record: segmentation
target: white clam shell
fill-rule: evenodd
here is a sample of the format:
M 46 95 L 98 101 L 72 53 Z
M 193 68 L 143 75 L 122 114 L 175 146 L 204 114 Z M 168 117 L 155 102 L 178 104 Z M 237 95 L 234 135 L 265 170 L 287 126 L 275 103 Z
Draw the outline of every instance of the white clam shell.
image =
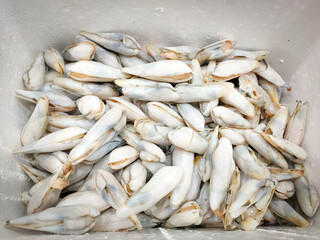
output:
M 264 60 L 262 61 L 261 61 L 259 65 L 254 71 L 254 72 L 268 81 L 280 87 L 286 88 L 290 88 L 290 87 L 274 69 Z
M 136 130 L 141 136 L 144 140 L 157 144 L 161 146 L 170 146 L 171 144 L 169 140 L 168 139 L 168 132 L 172 130 L 172 128 L 167 127 L 157 123 L 149 119 L 144 119 L 140 120 L 136 120 L 134 124 Z
M 275 194 L 278 198 L 283 199 L 287 199 L 292 197 L 295 193 L 295 187 L 293 182 L 289 180 L 285 181 L 280 181 L 276 187 Z
M 123 68 L 123 72 L 133 75 L 138 76 L 149 79 L 159 81 L 176 83 L 183 82 L 190 80 L 192 73 L 191 69 L 187 65 L 181 61 L 175 60 L 165 60 L 161 61 L 130 67 Z
M 76 101 L 77 106 L 81 114 L 90 120 L 98 120 L 104 115 L 105 111 L 105 105 L 102 101 L 102 100 L 95 96 L 91 95 L 88 95 L 81 98 Z
M 20 142 L 21 140 L 22 145 L 27 145 L 32 143 L 36 141 L 41 138 L 45 131 L 48 123 L 49 101 L 49 100 L 46 96 L 42 96 L 44 97 L 39 98 L 32 114 L 26 124 L 22 130 L 20 137 Z
M 181 206 L 175 213 L 173 213 L 167 221 L 165 225 L 167 227 L 182 227 L 189 226 L 195 223 L 200 219 L 200 215 L 201 211 L 200 207 L 197 203 L 193 201 L 189 201 Z
M 255 155 L 253 151 L 248 147 L 243 145 L 239 145 L 234 148 L 234 152 L 233 153 L 234 159 L 237 165 L 241 170 L 244 174 L 248 175 L 248 176 L 259 180 L 260 179 L 265 179 L 269 177 L 270 173 L 266 166 L 262 163 L 260 161 Z
M 293 209 L 289 204 L 289 203 L 276 197 L 274 197 L 270 203 L 269 208 L 269 209 L 277 215 L 301 227 L 307 227 L 309 226 L 309 222 L 302 216 Z
M 170 198 L 170 206 L 175 209 L 179 207 L 182 204 L 189 189 L 192 181 L 193 165 L 194 158 L 194 154 L 176 147 L 173 152 L 172 155 L 173 166 L 177 166 L 181 167 L 184 171 L 184 174 L 182 179 L 178 186 L 172 191 Z
M 27 90 L 36 91 L 40 89 L 43 85 L 45 81 L 46 68 L 44 59 L 44 55 L 41 51 L 35 58 L 32 63 L 31 67 L 23 76 L 23 80 Z
M 226 81 L 248 73 L 251 72 L 258 67 L 259 63 L 259 61 L 246 59 L 247 60 L 229 60 L 222 62 L 219 63 L 213 72 L 212 75 L 213 80 L 218 81 Z
M 54 48 L 50 48 L 45 51 L 44 56 L 46 64 L 53 69 L 61 74 L 64 74 L 65 72 L 64 60 L 62 56 L 59 51 Z
M 206 46 L 200 49 L 197 53 L 195 57 L 198 60 L 200 64 L 202 64 L 207 60 L 216 60 L 221 59 L 229 55 L 233 52 L 233 46 L 236 42 L 228 39 L 224 39 L 226 40 L 219 41 Z
M 18 226 L 23 228 L 53 233 L 58 234 L 81 234 L 86 232 L 94 226 L 96 222 L 95 218 L 101 213 L 95 208 L 88 206 L 65 206 L 63 207 L 55 207 L 47 209 L 41 212 L 11 220 L 6 224 L 13 226 Z
M 112 134 L 112 129 L 116 128 L 116 125 L 120 123 L 124 115 L 122 109 L 114 108 L 105 113 L 90 129 L 86 135 L 82 140 L 76 147 L 72 149 L 69 155 L 69 161 L 73 163 L 74 165 L 79 163 L 85 159 L 96 150 L 101 146 L 106 143 L 106 139 Z M 111 137 L 108 141 L 112 140 L 113 136 Z M 124 125 L 126 120 L 124 117 Z
M 84 191 L 82 192 L 77 192 L 70 194 L 62 199 L 60 201 L 57 205 L 57 207 L 68 206 L 77 206 L 88 205 L 97 209 L 100 211 L 103 211 L 110 207 L 103 199 L 99 194 L 94 191 Z
M 183 171 L 180 167 L 174 166 L 167 166 L 158 170 L 142 189 L 129 198 L 125 204 L 117 210 L 117 216 L 124 217 L 139 213 L 148 209 L 159 201 L 175 188 L 180 182 L 183 176 Z
M 184 85 L 184 84 L 175 86 L 176 91 L 179 95 L 180 96 L 178 100 L 174 100 L 175 102 L 180 103 L 187 103 L 194 102 L 209 101 L 214 100 L 221 97 L 225 95 L 233 88 L 233 84 L 231 83 L 212 83 L 208 84 L 194 85 L 188 84 Z
M 173 130 L 168 133 L 168 138 L 171 143 L 178 147 L 191 152 L 202 154 L 206 151 L 208 144 L 208 142 L 198 134 L 190 128 L 186 127 L 179 127 L 174 130 Z
M 33 143 L 31 143 L 19 149 L 14 151 L 14 153 L 35 153 L 50 152 L 66 150 L 70 149 L 77 145 L 81 140 L 84 136 L 86 134 L 87 130 L 82 128 L 76 127 L 69 127 L 49 134 L 45 136 Z
M 244 133 L 244 137 L 245 137 L 247 142 L 260 154 L 269 161 L 278 166 L 282 168 L 287 169 L 288 168 L 288 164 L 287 162 L 281 154 L 274 148 L 258 133 L 250 130 L 246 130 Z
M 305 150 L 301 147 L 293 143 L 288 140 L 276 137 L 268 134 L 262 133 L 261 134 L 264 138 L 267 141 L 273 146 L 278 149 L 298 159 L 302 161 L 307 159 L 308 155 Z
M 306 127 L 307 117 L 308 107 L 309 103 L 307 102 L 303 103 L 300 101 L 298 101 L 297 105 L 289 121 L 284 135 L 284 139 L 286 139 L 298 145 L 300 145 L 304 137 Z
M 46 96 L 49 100 L 50 104 L 49 107 L 53 108 L 57 111 L 68 112 L 73 110 L 77 107 L 76 106 L 73 100 L 72 101 L 69 97 L 59 94 L 60 95 L 53 93 L 49 92 L 29 91 L 20 90 L 16 90 L 17 97 L 26 100 L 30 102 L 35 103 L 37 102 L 40 97 Z
M 232 89 L 231 91 L 224 96 L 222 98 L 223 102 L 227 104 L 235 107 L 238 111 L 247 116 L 250 118 L 254 117 L 255 115 L 255 109 L 253 105 L 237 90 L 236 89 Z
M 178 113 L 167 106 L 167 105 L 160 102 L 150 102 L 148 103 L 147 104 L 148 113 L 150 117 L 150 118 L 157 122 L 160 122 L 170 127 L 171 127 L 175 128 L 180 126 L 184 126 L 184 121 Z
M 145 119 L 149 117 L 139 108 L 134 104 L 120 97 L 110 97 L 107 103 L 111 108 L 117 107 L 122 109 L 122 110 L 126 112 L 126 114 L 128 121 L 133 121 L 143 119 Z
M 121 183 L 123 187 L 128 194 L 130 196 L 141 189 L 145 184 L 147 179 L 147 170 L 142 163 L 138 160 L 131 164 L 126 167 L 123 171 L 121 177 Z
M 252 124 L 242 116 L 239 113 L 235 112 L 228 108 L 223 106 L 217 106 L 212 109 L 211 114 L 212 119 L 218 124 L 226 127 L 243 128 L 251 128 Z
M 127 166 L 131 163 L 135 161 L 139 156 L 139 151 L 130 146 L 124 146 L 113 150 L 110 154 L 108 164 L 110 168 L 117 170 L 123 168 Z
M 88 41 L 84 41 L 86 42 L 81 42 L 68 47 L 68 48 L 65 49 L 62 54 L 65 60 L 70 61 L 71 61 L 92 60 L 94 56 L 96 51 L 96 45 Z
M 81 35 L 89 39 L 105 48 L 121 54 L 130 56 L 139 54 L 140 46 L 136 40 L 131 36 L 125 34 L 119 33 L 94 33 L 83 31 L 81 31 Z
M 117 97 L 119 94 L 114 88 L 112 85 L 105 83 L 106 84 L 87 83 L 79 82 L 74 80 L 70 78 L 54 78 L 54 83 L 65 90 L 78 95 L 82 96 L 89 95 L 93 95 L 98 97 L 103 100 L 105 100 L 109 98 L 110 97 Z
M 218 145 L 214 151 L 212 157 L 212 169 L 210 181 L 210 207 L 213 211 L 217 210 L 224 199 L 225 195 L 226 194 L 234 172 L 235 168 L 235 164 L 233 158 L 233 152 L 231 143 L 228 139 L 224 138 L 220 138 Z
M 48 125 L 55 128 L 60 129 L 70 127 L 80 127 L 88 130 L 96 123 L 94 122 L 96 121 L 87 119 L 85 116 L 79 115 L 55 115 L 52 113 L 51 112 L 51 116 L 48 117 Z
M 119 78 L 126 78 L 129 76 L 125 74 L 121 71 L 121 70 L 98 62 L 82 60 L 74 63 L 70 63 L 66 65 L 66 74 L 70 77 L 78 81 L 85 82 L 110 82 L 115 80 Z
M 187 125 L 195 131 L 197 132 L 201 132 L 204 131 L 205 120 L 203 116 L 199 110 L 191 105 L 192 104 L 177 104 L 177 108 L 180 114 L 183 118 Z
M 270 134 L 278 138 L 283 138 L 284 133 L 288 122 L 290 118 L 289 111 L 287 107 L 283 106 L 281 106 L 279 110 L 277 112 L 269 121 L 266 127 L 265 132 L 268 134 Z

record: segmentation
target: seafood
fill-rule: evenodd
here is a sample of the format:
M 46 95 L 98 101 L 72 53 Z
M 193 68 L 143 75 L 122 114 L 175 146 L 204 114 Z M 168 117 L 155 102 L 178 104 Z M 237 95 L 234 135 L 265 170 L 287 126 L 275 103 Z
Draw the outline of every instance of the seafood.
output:
M 140 65 L 143 65 L 147 63 L 143 60 L 135 56 L 129 56 L 121 55 L 119 56 L 121 61 L 121 62 L 124 67 L 132 67 Z
M 175 213 L 173 213 L 167 221 L 165 225 L 165 226 L 169 228 L 176 227 L 183 227 L 191 225 L 195 223 L 199 220 L 201 212 L 200 206 L 195 202 L 193 201 L 189 201 L 181 206 Z
M 265 180 L 259 180 L 255 179 L 251 178 L 253 179 L 248 179 L 241 187 L 238 192 L 234 200 L 231 205 L 229 210 L 230 214 L 231 217 L 235 219 L 236 218 L 246 210 L 252 204 L 253 200 L 258 193 L 261 187 L 265 185 Z
M 29 195 L 31 196 L 28 202 L 27 209 L 27 214 L 31 214 L 42 211 L 55 205 L 59 198 L 62 189 L 69 185 L 69 181 L 67 180 L 68 176 L 69 175 L 65 175 L 63 178 L 59 177 L 59 172 L 58 172 L 39 182 L 35 185 L 29 190 Z
M 92 154 L 96 150 L 108 141 L 110 141 L 114 136 L 114 130 L 119 131 L 115 128 L 119 127 L 119 130 L 123 128 L 126 122 L 125 116 L 122 110 L 118 108 L 111 109 L 102 116 L 90 129 L 78 145 L 75 146 L 70 152 L 69 156 L 68 161 L 75 165 L 81 162 Z
M 83 116 L 90 120 L 98 120 L 104 115 L 105 111 L 105 105 L 102 101 L 102 100 L 95 96 L 91 95 L 87 95 L 77 100 L 76 102 L 78 109 Z
M 88 41 L 84 41 L 84 42 L 77 43 L 73 45 L 68 47 L 64 50 L 62 54 L 65 60 L 70 61 L 71 61 L 92 60 L 94 56 L 96 51 L 96 45 Z
M 299 100 L 295 109 L 289 121 L 284 135 L 284 139 L 286 139 L 298 145 L 300 145 L 303 139 L 305 134 L 306 122 L 307 114 L 309 103 L 307 102 L 303 103 Z
M 64 163 L 66 162 L 68 158 L 68 154 L 64 152 L 60 151 L 55 151 L 57 152 L 49 153 L 43 153 L 35 155 L 35 159 L 38 165 L 45 170 L 53 174 L 57 174 L 56 173 L 61 171 L 62 168 Z
M 285 180 L 287 181 L 283 181 L 279 182 L 277 186 L 276 185 L 275 195 L 279 198 L 284 200 L 292 197 L 295 193 L 295 187 L 293 182 L 289 180 Z
M 231 143 L 228 139 L 224 138 L 220 138 L 218 145 L 214 151 L 212 155 L 212 169 L 210 181 L 210 207 L 212 211 L 220 211 L 220 206 L 223 201 L 226 194 L 233 175 L 235 169 L 235 165 L 233 157 L 233 152 Z
M 269 209 L 277 215 L 295 224 L 300 227 L 307 227 L 309 226 L 309 222 L 302 216 L 298 213 L 284 200 L 282 200 L 276 197 L 273 197 L 272 201 L 270 202 Z
M 246 130 L 244 133 L 244 137 L 245 137 L 247 142 L 259 153 L 267 160 L 276 165 L 282 168 L 286 169 L 288 168 L 288 164 L 284 157 L 263 138 L 260 134 L 250 130 Z
M 60 201 L 57 205 L 57 207 L 68 206 L 83 206 L 81 205 L 87 206 L 85 205 L 90 206 L 95 208 L 101 212 L 109 208 L 110 207 L 99 194 L 94 191 L 85 191 L 81 192 L 77 192 L 70 194 L 62 199 Z
M 166 159 L 165 155 L 161 148 L 160 148 L 156 145 L 150 142 L 141 139 L 141 137 L 137 134 L 133 130 L 130 125 L 124 128 L 124 129 L 120 134 L 120 135 L 127 143 L 129 145 L 136 149 L 140 152 L 139 156 L 141 160 L 155 162 L 164 162 Z
M 239 128 L 251 128 L 252 124 L 242 116 L 238 113 L 233 111 L 226 107 L 222 106 L 215 106 L 211 111 L 211 116 L 213 120 L 213 121 L 222 126 L 228 127 Z
M 195 225 L 197 225 L 201 224 L 202 221 L 205 214 L 206 214 L 210 207 L 209 200 L 209 183 L 204 183 L 199 194 L 199 196 L 197 200 L 196 201 L 199 205 L 201 210 L 200 214 L 200 218 Z
M 189 84 L 185 84 L 177 85 L 175 89 L 177 94 L 180 96 L 177 100 L 171 100 L 178 103 L 185 103 L 196 102 L 209 101 L 214 100 L 221 97 L 225 95 L 230 91 L 231 91 L 233 87 L 233 83 L 227 83 L 213 82 L 215 83 L 205 84 L 193 85 Z
M 158 170 L 146 184 L 146 185 L 137 192 L 127 200 L 125 204 L 120 207 L 117 211 L 117 216 L 124 217 L 139 213 L 143 211 L 148 209 L 159 201 L 165 196 L 178 186 L 183 177 L 184 172 L 182 168 L 177 166 L 167 166 Z
M 210 60 L 216 60 L 221 59 L 228 56 L 229 55 L 233 52 L 233 46 L 235 43 L 234 41 L 226 39 L 206 46 L 199 50 L 194 58 L 198 60 L 201 66 L 205 61 Z
M 101 195 L 103 199 L 115 209 L 118 211 L 127 201 L 128 200 L 128 196 L 127 194 L 118 181 L 111 173 L 105 170 L 97 170 L 95 174 L 94 173 L 95 187 L 96 191 Z M 129 218 L 140 231 L 142 227 L 142 226 L 139 220 L 135 214 L 130 214 Z
M 191 46 L 178 46 L 174 47 L 164 47 L 160 48 L 161 54 L 163 56 L 168 59 L 173 60 L 191 60 L 195 54 L 199 51 L 199 48 Z
M 219 127 L 217 126 L 216 126 L 213 132 L 210 133 L 207 138 L 209 142 L 208 141 L 208 146 L 205 152 L 201 158 L 200 159 L 198 165 L 198 172 L 200 176 L 202 181 L 205 182 L 209 180 L 210 178 L 211 173 L 212 169 L 212 155 L 218 144 L 219 139 L 218 138 Z
M 257 60 L 258 61 L 266 58 L 266 57 L 269 53 L 269 51 L 248 51 L 244 50 L 234 49 L 230 55 L 226 57 L 228 58 L 226 59 L 243 59 L 241 58 Z
M 213 80 L 218 81 L 226 81 L 240 76 L 244 74 L 246 74 L 252 71 L 258 67 L 259 66 L 259 62 L 255 60 L 246 59 L 244 60 L 229 60 L 219 63 L 213 72 L 212 75 Z
M 303 164 L 313 167 L 314 163 L 308 164 L 308 149 L 300 146 L 305 135 L 309 102 L 298 101 L 291 117 L 288 106 L 281 101 L 282 89 L 292 90 L 290 86 L 267 62 L 268 51 L 251 51 L 234 48 L 236 41 L 225 39 L 200 48 L 187 45 L 181 45 L 168 47 L 149 43 L 141 47 L 134 37 L 122 33 L 94 32 L 82 31 L 75 39 L 75 43 L 61 53 L 53 47 L 38 53 L 22 77 L 25 90 L 16 90 L 17 97 L 35 104 L 33 111 L 20 136 L 22 147 L 12 153 L 32 155 L 17 156 L 21 169 L 35 185 L 21 193 L 21 201 L 27 206 L 27 216 L 7 221 L 6 225 L 59 234 L 82 234 L 86 232 L 108 232 L 140 230 L 159 226 L 165 238 L 171 238 L 164 228 L 201 227 L 251 231 L 266 224 L 284 224 L 291 222 L 304 228 L 310 224 L 304 216 L 313 217 L 319 206 L 319 196 L 306 171 Z M 288 92 L 284 98 L 286 102 L 291 102 Z
M 122 69 L 124 73 L 130 74 L 152 80 L 163 82 L 167 82 L 176 83 L 185 82 L 191 79 L 192 75 L 192 71 L 186 64 L 181 61 L 175 60 L 164 60 L 131 67 L 126 67 Z
M 140 46 L 136 40 L 132 37 L 128 35 L 119 33 L 94 33 L 83 31 L 81 31 L 80 34 L 96 43 L 105 48 L 124 55 L 129 56 L 135 55 L 139 54 Z
M 96 121 L 87 119 L 85 116 L 81 115 L 73 115 L 63 114 L 59 114 L 55 112 L 51 112 L 50 116 L 48 116 L 48 127 L 53 127 L 57 130 L 70 127 L 81 127 L 81 128 L 89 130 L 95 123 L 95 122 Z
M 24 164 L 20 164 L 21 167 L 24 172 L 31 178 L 34 183 L 37 183 L 46 178 L 50 176 L 49 175 L 48 173 Z
M 176 101 L 179 99 L 179 95 L 172 86 L 171 84 L 165 83 L 161 85 L 159 86 L 161 87 L 142 86 L 134 87 L 123 87 L 122 90 L 124 96 L 132 98 L 137 100 L 148 101 Z
M 45 75 L 45 83 L 53 83 L 53 82 L 55 78 L 59 78 L 63 77 L 63 74 L 61 74 L 58 72 L 52 69 L 48 71 L 47 71 Z
M 231 141 L 232 145 L 242 145 L 246 144 L 246 141 L 242 133 L 237 130 L 239 129 L 225 127 L 221 127 L 223 128 L 220 128 L 219 133 L 221 137 L 225 137 L 229 139 Z
M 266 134 L 262 132 L 261 134 L 265 140 L 269 142 L 271 145 L 280 150 L 302 161 L 306 159 L 308 155 L 304 149 L 294 143 L 293 143 L 288 140 L 280 138 L 278 138 L 268 134 Z
M 198 84 L 202 84 L 203 82 L 203 76 L 201 70 L 200 64 L 199 64 L 198 60 L 194 59 L 193 59 L 191 63 L 190 67 L 192 71 L 192 75 L 191 84 L 198 85 Z
M 86 134 L 88 130 L 78 127 L 70 127 L 68 128 L 62 129 L 49 134 L 32 143 L 28 144 L 17 150 L 14 150 L 13 153 L 37 153 L 52 152 L 66 150 L 71 149 L 79 144 L 81 140 Z
M 200 191 L 201 179 L 200 175 L 198 171 L 199 161 L 202 156 L 200 155 L 198 155 L 194 160 L 193 172 L 192 173 L 191 180 L 192 178 L 191 184 L 187 193 L 185 197 L 185 201 L 189 201 L 196 200 L 196 198 L 198 194 Z
M 148 102 L 147 105 L 148 113 L 150 118 L 157 122 L 161 122 L 162 123 L 169 127 L 175 128 L 181 126 L 185 126 L 184 121 L 180 115 L 175 111 L 166 105 L 160 102 Z
M 134 124 L 136 130 L 141 136 L 144 140 L 157 144 L 161 146 L 170 146 L 171 144 L 168 139 L 168 133 L 173 129 L 152 121 L 152 120 L 148 119 L 143 119 L 141 120 L 136 120 Z
M 124 169 L 121 175 L 121 183 L 123 187 L 129 196 L 133 195 L 134 193 L 138 191 L 145 185 L 147 177 L 147 170 L 141 162 L 142 161 L 138 160 L 131 164 Z
M 173 166 L 178 166 L 182 168 L 184 170 L 184 174 L 182 179 L 178 186 L 172 191 L 170 198 L 170 206 L 175 209 L 177 209 L 181 204 L 184 200 L 187 193 L 190 187 L 192 179 L 191 180 L 193 170 L 193 166 L 194 154 L 176 147 L 173 152 L 172 154 L 172 158 Z
M 89 42 L 93 44 L 94 44 L 96 52 L 95 50 L 95 52 L 93 60 L 105 64 L 105 65 L 120 69 L 122 68 L 121 62 L 119 56 L 112 52 L 105 49 L 98 45 L 81 35 L 77 35 L 76 38 L 76 42 L 80 43 L 83 42 Z
M 123 109 L 121 110 L 125 111 L 128 121 L 134 121 L 136 120 L 148 118 L 148 116 L 143 112 L 142 112 L 140 108 L 139 108 L 134 104 L 120 97 L 109 97 L 107 103 L 111 108 L 117 107 Z
M 73 206 L 55 207 L 49 208 L 43 211 L 8 221 L 6 223 L 7 226 L 11 226 L 40 231 L 58 234 L 81 234 L 86 232 L 94 226 L 96 222 L 96 218 L 100 213 L 96 208 L 85 205 L 86 206 Z
M 199 110 L 191 105 L 192 104 L 183 103 L 185 104 L 177 104 L 177 108 L 180 114 L 184 120 L 188 127 L 192 128 L 193 130 L 197 132 L 201 132 L 204 131 L 205 120 L 203 116 Z
M 290 118 L 288 108 L 284 106 L 281 106 L 277 113 L 270 119 L 266 127 L 265 132 L 268 134 L 270 134 L 278 138 L 283 138 L 284 133 L 286 129 L 287 124 Z
M 60 95 L 51 92 L 47 92 L 31 91 L 16 90 L 16 95 L 17 97 L 30 102 L 35 103 L 42 97 L 45 96 L 49 99 L 49 107 L 52 108 L 57 111 L 67 112 L 75 110 L 76 108 L 75 102 L 67 96 L 59 94 Z
M 35 58 L 31 66 L 31 68 L 27 71 L 25 73 L 22 77 L 27 90 L 36 91 L 40 90 L 40 89 L 43 85 L 45 81 L 46 68 L 43 54 L 41 51 Z
M 93 95 L 98 97 L 103 100 L 107 100 L 110 97 L 117 97 L 119 93 L 115 90 L 113 86 L 107 83 L 102 84 L 90 83 L 85 83 L 76 81 L 70 78 L 55 78 L 54 80 L 54 84 L 74 94 L 81 95 L 79 96 Z
M 48 121 L 49 104 L 49 100 L 46 96 L 42 96 L 44 97 L 39 98 L 32 114 L 26 124 L 22 130 L 20 137 L 20 140 L 22 145 L 26 145 L 31 144 L 40 139 L 43 135 L 47 127 Z
M 78 81 L 83 82 L 110 82 L 115 80 L 119 78 L 126 78 L 129 76 L 125 74 L 120 70 L 120 69 L 105 65 L 99 62 L 98 62 L 82 60 L 77 62 L 67 64 L 66 67 L 66 74 L 70 77 Z
M 47 65 L 54 70 L 60 73 L 60 74 L 64 74 L 65 72 L 64 60 L 62 56 L 59 51 L 54 48 L 48 48 L 44 53 L 44 58 Z
M 109 156 L 109 160 L 108 164 L 110 168 L 116 170 L 121 169 L 127 166 L 131 163 L 135 161 L 139 156 L 139 151 L 138 151 L 134 148 L 130 146 L 122 146 L 112 151 Z
M 308 177 L 306 173 L 302 176 L 294 179 L 294 184 L 296 189 L 296 193 L 299 205 L 301 209 L 307 216 L 312 217 L 316 212 L 319 206 L 319 196 L 314 185 L 312 183 Z M 302 170 L 303 166 L 299 164 L 294 164 L 294 168 L 298 170 Z
M 90 229 L 90 232 L 107 232 L 128 231 L 133 230 L 136 228 L 133 222 L 129 218 L 125 218 L 119 217 L 116 214 L 116 210 L 111 208 L 101 213 L 97 218 L 97 222 L 94 226 L 94 227 Z M 142 225 L 143 228 L 151 228 L 158 225 L 159 221 L 158 220 L 148 216 L 148 215 L 141 213 L 137 215 L 137 216 Z
M 262 60 L 258 66 L 254 71 L 257 74 L 262 77 L 266 80 L 280 87 L 287 88 L 289 92 L 291 89 L 288 83 L 286 83 L 278 73 L 264 60 Z
M 195 153 L 202 154 L 206 151 L 208 144 L 208 142 L 202 137 L 197 133 L 190 128 L 186 127 L 178 127 L 168 133 L 168 138 L 171 143 L 177 147 L 178 147 L 187 151 L 193 152 Z M 181 139 L 185 139 L 182 142 Z
M 232 89 L 229 93 L 222 97 L 222 101 L 227 104 L 233 106 L 241 113 L 249 117 L 249 118 L 253 118 L 255 115 L 255 109 L 253 105 L 238 91 L 236 89 Z
M 239 145 L 234 148 L 233 156 L 236 163 L 239 168 L 248 176 L 259 180 L 260 179 L 265 179 L 269 177 L 270 173 L 268 169 L 256 156 L 253 150 L 249 147 L 243 145 Z

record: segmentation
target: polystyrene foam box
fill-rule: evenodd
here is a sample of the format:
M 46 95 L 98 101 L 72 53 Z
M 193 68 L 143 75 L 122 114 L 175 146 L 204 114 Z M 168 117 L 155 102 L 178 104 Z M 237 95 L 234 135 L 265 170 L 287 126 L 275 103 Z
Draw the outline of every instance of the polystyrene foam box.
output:
M 310 155 L 305 164 L 309 175 L 320 193 L 320 175 L 319 144 L 320 128 L 318 123 L 320 94 L 320 33 L 319 29 L 320 17 L 320 1 L 315 0 L 252 1 L 247 0 L 237 1 L 230 0 L 220 1 L 159 1 L 142 0 L 122 1 L 103 0 L 97 1 L 62 1 L 34 0 L 22 1 L 0 0 L 0 9 L 0 146 L 0 222 L 25 215 L 25 207 L 20 199 L 21 193 L 31 187 L 31 182 L 20 169 L 19 163 L 27 161 L 27 156 L 11 155 L 11 150 L 20 146 L 20 132 L 29 116 L 33 106 L 15 98 L 14 89 L 23 89 L 21 77 L 35 55 L 51 46 L 60 50 L 73 43 L 75 35 L 82 30 L 95 31 L 124 32 L 133 36 L 141 43 L 149 42 L 161 45 L 173 46 L 182 44 L 187 45 L 203 46 L 223 38 L 231 38 L 237 41 L 236 48 L 270 50 L 269 62 L 292 87 L 292 91 L 284 93 L 283 101 L 293 110 L 296 100 L 310 101 L 306 134 L 302 145 Z M 268 239 L 274 238 L 309 239 L 320 238 L 320 212 L 311 220 L 312 226 L 305 229 L 294 227 L 259 227 L 254 233 L 241 231 L 226 232 L 218 229 L 178 229 L 168 230 L 160 228 L 132 232 L 88 234 L 80 239 L 196 239 L 231 239 L 235 238 Z M 51 239 L 78 239 L 78 236 L 54 236 L 30 231 L 7 229 L 0 226 L 0 239 L 43 239 L 47 237 Z

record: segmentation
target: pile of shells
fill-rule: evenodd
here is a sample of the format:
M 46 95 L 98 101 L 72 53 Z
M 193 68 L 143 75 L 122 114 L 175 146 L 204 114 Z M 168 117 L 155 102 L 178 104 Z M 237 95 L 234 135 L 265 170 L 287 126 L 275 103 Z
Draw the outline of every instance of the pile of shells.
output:
M 305 228 L 309 223 L 306 217 L 312 217 L 317 210 L 319 203 L 318 195 L 303 166 L 308 157 L 306 151 L 300 146 L 305 133 L 308 103 L 299 101 L 291 115 L 288 108 L 280 103 L 282 89 L 290 91 L 290 87 L 265 59 L 269 51 L 247 51 L 234 49 L 235 41 L 223 40 L 201 48 L 189 46 L 160 47 L 150 44 L 141 47 L 133 37 L 119 33 L 98 33 L 82 32 L 76 37 L 75 44 L 66 48 L 62 53 L 52 48 L 38 54 L 23 77 L 26 90 L 16 90 L 17 97 L 36 104 L 34 110 L 21 133 L 21 148 L 14 151 L 15 154 L 28 154 L 30 164 L 21 164 L 22 168 L 35 184 L 22 194 L 22 200 L 27 207 L 27 216 L 8 221 L 6 225 L 60 234 L 81 234 L 87 232 L 121 231 L 162 226 L 169 228 L 192 226 L 211 228 L 222 227 L 226 230 L 238 229 L 253 230 L 260 225 L 291 223 Z

